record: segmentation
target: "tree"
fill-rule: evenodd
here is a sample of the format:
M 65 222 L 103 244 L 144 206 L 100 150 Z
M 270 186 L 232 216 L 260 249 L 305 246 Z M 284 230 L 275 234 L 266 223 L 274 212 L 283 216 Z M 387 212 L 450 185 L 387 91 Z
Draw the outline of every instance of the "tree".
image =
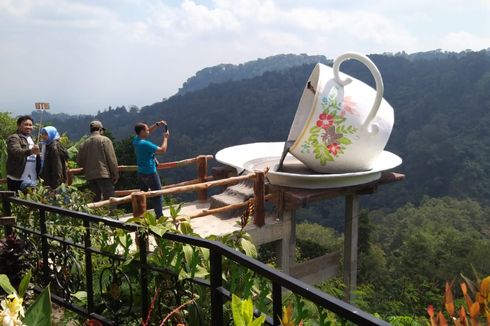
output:
M 16 124 L 16 120 L 11 116 L 11 113 L 7 112 L 0 112 L 0 135 L 1 139 L 6 139 L 7 137 L 15 132 L 17 128 Z

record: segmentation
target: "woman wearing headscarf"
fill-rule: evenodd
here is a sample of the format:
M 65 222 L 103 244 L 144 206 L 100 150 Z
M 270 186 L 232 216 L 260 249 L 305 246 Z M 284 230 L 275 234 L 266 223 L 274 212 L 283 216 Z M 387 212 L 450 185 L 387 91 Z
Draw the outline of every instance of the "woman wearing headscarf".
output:
M 67 180 L 67 170 L 66 163 L 68 159 L 68 154 L 66 150 L 59 140 L 60 136 L 56 128 L 52 126 L 48 126 L 41 129 L 41 135 L 43 147 L 43 159 L 42 170 L 40 175 L 44 182 L 44 184 L 54 189 Z

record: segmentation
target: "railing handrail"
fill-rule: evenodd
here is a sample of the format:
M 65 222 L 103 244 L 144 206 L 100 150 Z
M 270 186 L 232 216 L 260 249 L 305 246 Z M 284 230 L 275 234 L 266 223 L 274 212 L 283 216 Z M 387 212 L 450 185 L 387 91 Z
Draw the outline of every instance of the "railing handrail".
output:
M 201 183 L 187 185 L 158 190 L 142 192 L 140 194 L 144 194 L 146 198 L 156 197 L 157 196 L 188 192 L 196 191 L 197 188 L 207 189 L 212 187 L 230 185 L 238 182 L 255 178 L 256 173 L 251 173 L 243 176 L 231 177 L 226 179 L 220 180 L 214 180 Z M 101 201 L 88 204 L 87 207 L 92 208 L 109 205 L 118 205 L 125 204 L 131 202 L 131 195 L 127 195 L 119 198 L 115 197 L 111 197 L 111 199 Z
M 183 160 L 167 162 L 159 163 L 157 166 L 157 170 L 162 170 L 181 167 L 197 163 L 199 162 L 200 157 L 204 157 L 207 160 L 215 158 L 213 155 L 200 155 L 193 158 L 183 159 Z M 118 165 L 118 172 L 133 172 L 137 171 L 137 165 Z M 83 168 L 72 168 L 68 169 L 68 173 L 72 175 L 76 175 L 83 174 Z M 5 178 L 0 179 L 0 184 L 7 184 L 7 179 Z
M 46 211 L 63 215 L 69 217 L 77 218 L 81 218 L 87 220 L 92 223 L 97 223 L 101 222 L 109 226 L 119 228 L 130 231 L 135 231 L 139 228 L 136 224 L 126 223 L 114 219 L 91 214 L 83 212 L 75 211 L 63 208 L 56 206 L 45 204 L 40 203 L 15 197 L 11 197 L 6 200 L 11 202 L 19 204 L 32 208 L 41 208 Z M 0 196 L 7 192 L 0 191 Z
M 349 304 L 323 292 L 305 283 L 269 266 L 225 245 L 221 242 L 199 238 L 191 236 L 172 233 L 167 232 L 161 237 L 168 240 L 183 243 L 208 249 L 215 255 L 224 256 L 249 269 L 265 277 L 271 281 L 275 287 L 283 287 L 296 293 L 318 305 L 319 305 L 353 322 L 365 325 L 388 325 L 390 324 L 373 316 Z M 6 192 L 0 191 L 0 196 L 6 202 L 10 202 L 79 219 L 81 219 L 86 222 L 95 223 L 101 222 L 108 226 L 124 229 L 130 231 L 136 231 L 141 227 L 130 223 L 126 223 L 82 212 L 74 211 L 54 206 L 21 199 L 14 197 L 10 197 L 12 192 Z M 152 232 L 154 236 L 158 235 Z

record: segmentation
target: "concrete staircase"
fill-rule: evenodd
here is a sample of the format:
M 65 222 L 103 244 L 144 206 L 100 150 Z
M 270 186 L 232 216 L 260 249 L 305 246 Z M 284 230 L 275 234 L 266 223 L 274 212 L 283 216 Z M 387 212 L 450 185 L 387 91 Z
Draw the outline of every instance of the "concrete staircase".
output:
M 221 193 L 210 197 L 210 209 L 222 207 L 224 206 L 242 203 L 246 201 L 254 196 L 254 181 L 249 179 L 228 187 Z M 243 209 L 239 209 L 231 211 L 225 212 L 218 214 L 222 218 L 229 218 L 239 216 L 243 213 Z

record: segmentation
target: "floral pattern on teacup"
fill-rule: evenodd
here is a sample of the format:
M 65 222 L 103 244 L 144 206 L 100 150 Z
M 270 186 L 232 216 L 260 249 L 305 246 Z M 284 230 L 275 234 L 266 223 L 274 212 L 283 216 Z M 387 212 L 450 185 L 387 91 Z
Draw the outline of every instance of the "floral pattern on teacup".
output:
M 301 153 L 310 153 L 311 150 L 315 155 L 315 159 L 319 160 L 322 166 L 326 165 L 328 161 L 334 161 L 336 157 L 342 155 L 346 149 L 348 145 L 352 144 L 351 136 L 357 132 L 357 128 L 346 124 L 346 114 L 359 115 L 355 108 L 357 104 L 348 97 L 344 99 L 339 98 L 338 93 L 338 87 L 334 85 L 326 97 L 325 95 L 321 100 L 322 111 L 319 115 L 317 120 L 313 126 L 309 129 L 309 137 L 301 146 Z

